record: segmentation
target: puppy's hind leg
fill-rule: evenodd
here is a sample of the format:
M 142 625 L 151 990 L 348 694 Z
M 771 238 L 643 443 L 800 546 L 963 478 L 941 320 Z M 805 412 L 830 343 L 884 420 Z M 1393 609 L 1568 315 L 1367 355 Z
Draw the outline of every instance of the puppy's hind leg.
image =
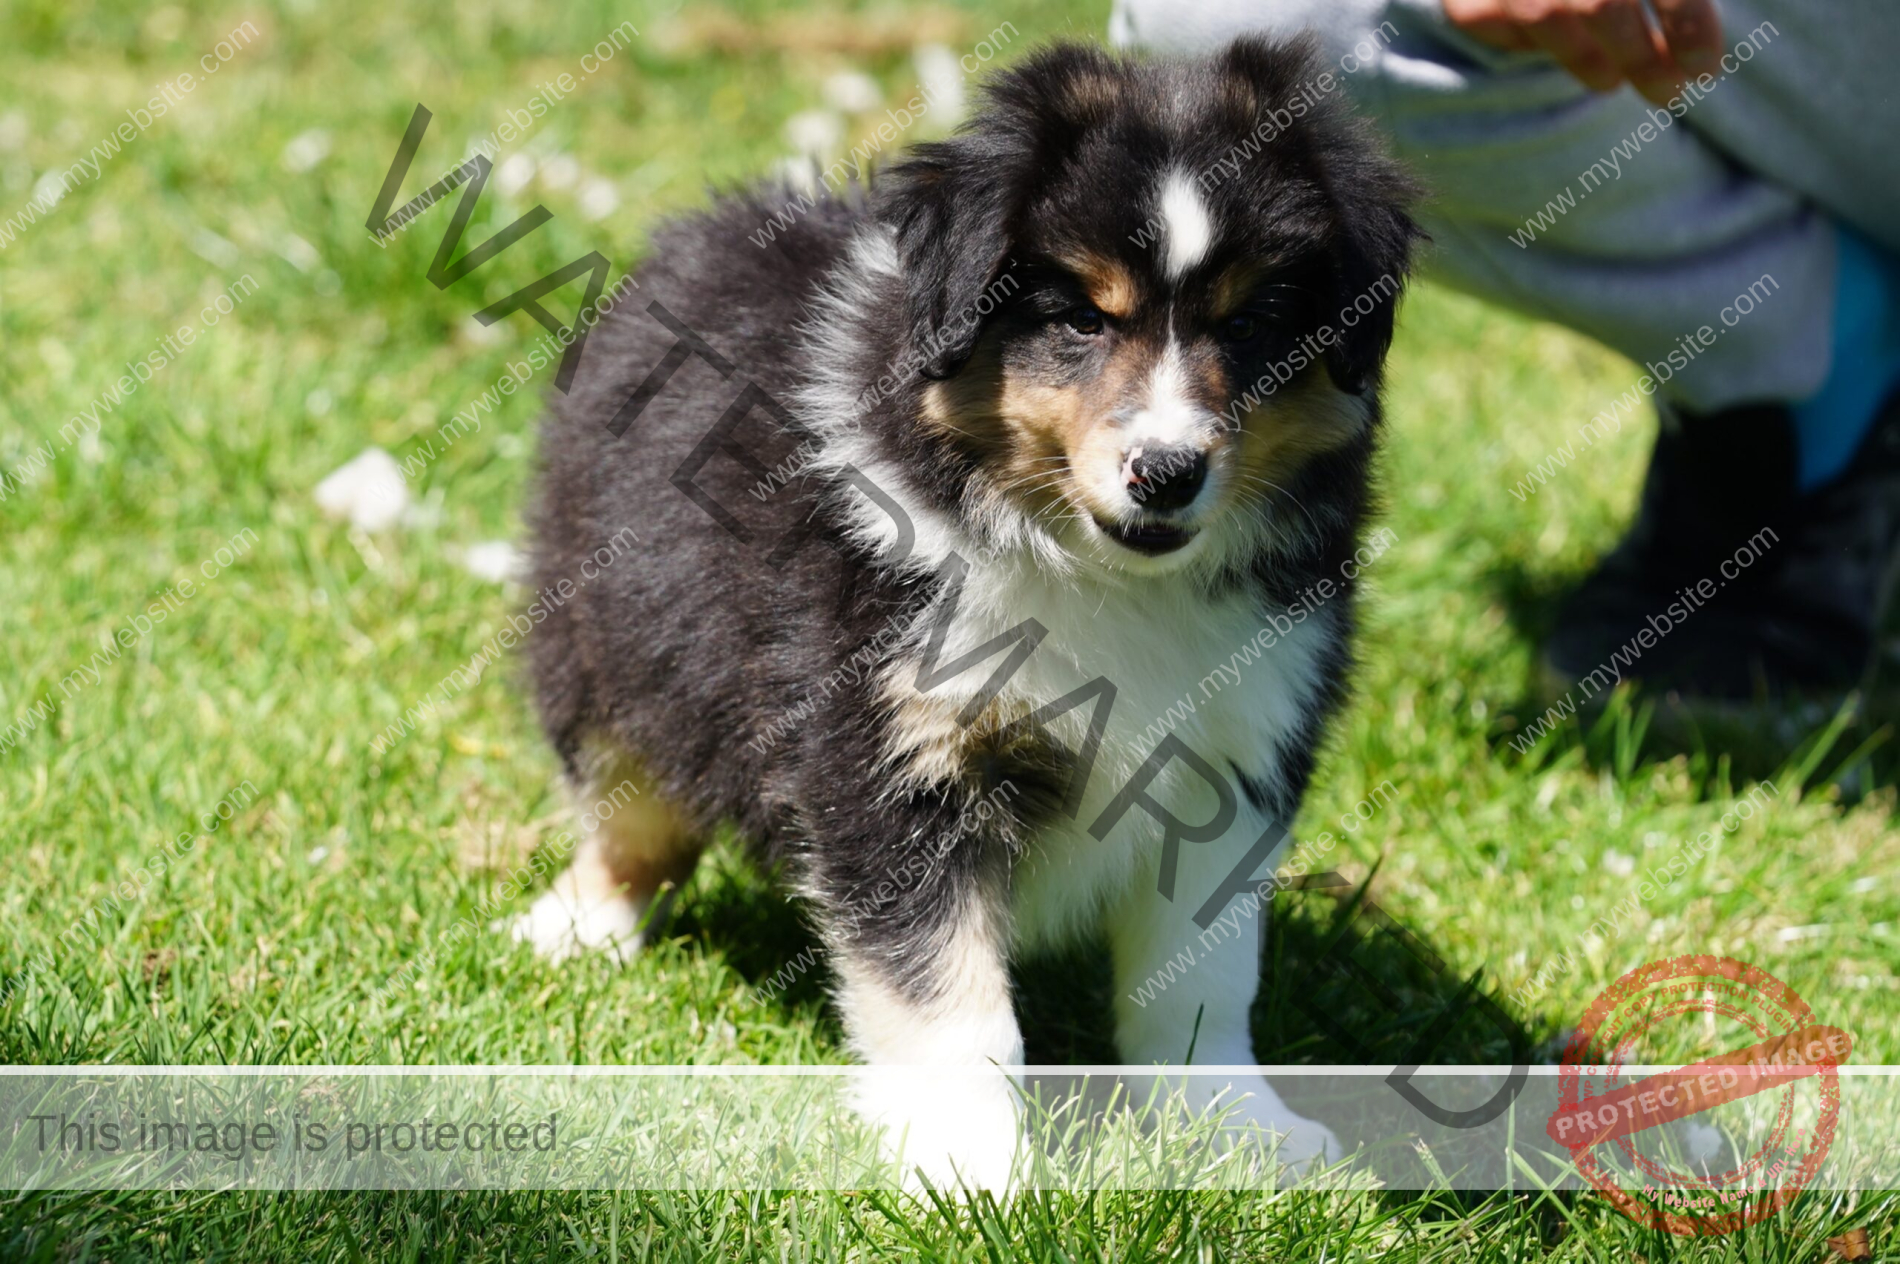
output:
M 603 950 L 622 963 L 640 949 L 644 934 L 662 925 L 678 887 L 690 876 L 704 844 L 681 811 L 663 797 L 632 757 L 618 753 L 597 759 L 574 788 L 578 839 L 571 864 L 511 927 L 514 940 L 531 944 L 538 953 L 556 963 L 586 950 Z

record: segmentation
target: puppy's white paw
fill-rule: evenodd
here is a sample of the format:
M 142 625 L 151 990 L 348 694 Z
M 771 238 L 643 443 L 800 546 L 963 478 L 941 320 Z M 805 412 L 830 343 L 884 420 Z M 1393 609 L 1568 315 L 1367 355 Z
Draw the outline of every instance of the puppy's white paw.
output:
M 624 964 L 638 952 L 642 942 L 639 907 L 630 899 L 619 893 L 602 897 L 577 899 L 556 887 L 538 897 L 528 911 L 515 918 L 508 928 L 514 941 L 529 943 L 537 954 L 557 964 L 584 951 L 597 950 L 606 952 L 616 963 Z
M 866 1068 L 857 1082 L 853 1105 L 866 1120 L 883 1130 L 886 1150 L 902 1164 L 907 1189 L 921 1194 L 924 1181 L 939 1191 L 988 1190 L 999 1194 L 1008 1190 L 1024 1147 L 1020 1106 L 1011 1081 L 1001 1073 L 919 1067 L 915 1068 Z
M 1340 1140 L 1324 1125 L 1290 1111 L 1263 1078 L 1255 1086 L 1237 1081 L 1227 1093 L 1221 1095 L 1214 1108 L 1225 1110 L 1221 1132 L 1224 1144 L 1261 1144 L 1272 1147 L 1277 1162 L 1305 1172 L 1342 1160 L 1346 1155 Z
M 1143 1078 L 1148 1082 L 1133 1086 L 1136 1103 L 1159 1082 L 1160 1091 L 1153 1099 L 1158 1103 L 1170 1096 L 1195 1119 L 1218 1114 L 1221 1119 L 1216 1144 L 1223 1149 L 1252 1144 L 1273 1152 L 1277 1162 L 1298 1170 L 1310 1170 L 1345 1158 L 1345 1149 L 1330 1129 L 1291 1110 L 1262 1076 L 1175 1075 Z

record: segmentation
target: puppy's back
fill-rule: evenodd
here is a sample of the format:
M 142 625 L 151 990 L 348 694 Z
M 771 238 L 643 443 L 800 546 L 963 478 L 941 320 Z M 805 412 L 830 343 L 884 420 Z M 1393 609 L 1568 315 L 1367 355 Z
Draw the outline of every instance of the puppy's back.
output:
M 541 473 L 529 516 L 532 575 L 540 615 L 527 654 L 543 725 L 571 772 L 591 736 L 640 751 L 663 786 L 709 815 L 748 817 L 758 798 L 757 765 L 734 739 L 763 725 L 830 668 L 840 561 L 827 547 L 807 547 L 775 567 L 767 557 L 789 531 L 826 531 L 823 512 L 803 478 L 774 476 L 799 468 L 802 435 L 785 429 L 783 408 L 800 382 L 799 327 L 812 319 L 811 298 L 865 217 L 859 205 L 829 198 L 784 225 L 795 204 L 770 191 L 731 198 L 661 228 L 625 296 L 591 334 L 571 392 L 555 398 L 541 433 Z M 626 404 L 638 391 L 648 398 L 635 417 Z

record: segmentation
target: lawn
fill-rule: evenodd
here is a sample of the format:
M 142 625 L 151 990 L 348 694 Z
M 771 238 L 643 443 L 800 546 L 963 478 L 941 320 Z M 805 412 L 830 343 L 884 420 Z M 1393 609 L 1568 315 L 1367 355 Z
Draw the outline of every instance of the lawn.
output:
M 914 39 L 964 51 L 1009 22 L 999 64 L 1054 35 L 1098 36 L 1107 5 L 1056 0 L 932 7 L 578 4 L 544 11 L 501 0 L 442 6 L 301 0 L 206 8 L 5 0 L 0 23 L 0 220 L 17 217 L 0 258 L 0 519 L 0 1063 L 810 1063 L 844 1058 L 819 971 L 761 989 L 813 942 L 798 917 L 724 847 L 693 881 L 665 940 L 625 969 L 592 959 L 552 968 L 499 936 L 476 936 L 383 989 L 567 820 L 514 664 L 444 699 L 439 683 L 486 643 L 524 596 L 468 568 L 469 547 L 515 537 L 533 453 L 536 391 L 511 394 L 449 445 L 438 435 L 542 335 L 522 315 L 483 329 L 469 315 L 590 250 L 632 268 L 657 218 L 763 172 L 787 153 L 786 121 L 819 105 L 834 72 L 864 70 L 894 105 L 915 92 Z M 1900 1062 L 1900 835 L 1881 729 L 1823 733 L 1827 717 L 1742 755 L 1657 737 L 1638 697 L 1558 727 L 1521 754 L 1511 740 L 1542 711 L 1527 682 L 1555 598 L 1616 536 L 1631 507 L 1654 420 L 1646 415 L 1521 497 L 1518 480 L 1634 380 L 1632 366 L 1597 347 L 1426 283 L 1409 296 L 1391 368 L 1383 481 L 1395 543 L 1373 569 L 1357 697 L 1332 741 L 1298 831 L 1308 838 L 1372 795 L 1382 806 L 1331 855 L 1463 978 L 1476 972 L 1542 1057 L 1601 989 L 1638 963 L 1689 951 L 1735 955 L 1770 969 L 1858 1041 L 1857 1062 Z M 10 1196 L 0 1202 L 0 1259 L 734 1259 L 1821 1260 L 1826 1236 L 1865 1225 L 1879 1260 L 1900 1260 L 1900 1203 L 1886 1196 L 1811 1195 L 1770 1225 L 1699 1243 L 1641 1233 L 1600 1201 L 1163 1193 L 919 1207 L 890 1196 L 609 1193 Z M 1343 982 L 1310 982 L 1343 908 L 1320 894 L 1282 893 L 1256 1033 L 1262 1062 L 1358 1062 L 1316 1027 L 1305 996 L 1361 1034 L 1367 1060 L 1396 1060 L 1446 992 L 1377 936 L 1366 954 L 1406 1001 L 1395 1014 Z M 443 292 L 426 280 L 445 212 L 378 246 L 362 225 L 416 103 L 435 115 L 403 200 L 520 109 L 532 125 L 503 151 L 469 239 L 481 241 L 539 202 L 553 218 L 498 262 Z M 1025 968 L 1031 1061 L 1104 1060 L 1105 969 L 1088 954 Z M 411 513 L 390 529 L 365 533 L 318 510 L 316 485 L 371 444 L 413 464 Z M 1641 877 L 1754 789 L 1766 806 L 1655 897 L 1628 904 Z M 19 211 L 129 119 L 132 133 L 31 224 Z M 1467 1023 L 1436 1057 L 1466 1063 L 1502 1057 L 1497 1035 Z M 639 31 L 591 74 L 579 58 L 627 20 Z M 432 695 L 414 732 L 372 743 Z

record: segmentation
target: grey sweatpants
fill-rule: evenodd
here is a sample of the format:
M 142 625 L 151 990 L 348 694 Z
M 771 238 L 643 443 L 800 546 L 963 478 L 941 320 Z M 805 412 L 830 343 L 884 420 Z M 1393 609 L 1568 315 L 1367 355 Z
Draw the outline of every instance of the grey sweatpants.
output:
M 1430 192 L 1420 218 L 1436 243 L 1427 267 L 1458 288 L 1586 333 L 1639 362 L 1652 363 L 1701 326 L 1722 330 L 1717 342 L 1673 377 L 1665 392 L 1697 412 L 1754 400 L 1801 400 L 1816 393 L 1829 368 L 1839 221 L 1900 254 L 1900 4 L 1893 0 L 1718 0 L 1730 68 L 1705 95 L 1674 112 L 1652 106 L 1629 88 L 1595 95 L 1542 55 L 1502 53 L 1470 40 L 1445 20 L 1440 0 L 1115 0 L 1109 35 L 1116 44 L 1166 52 L 1207 52 L 1243 32 L 1316 33 L 1344 91 L 1373 118 Z

